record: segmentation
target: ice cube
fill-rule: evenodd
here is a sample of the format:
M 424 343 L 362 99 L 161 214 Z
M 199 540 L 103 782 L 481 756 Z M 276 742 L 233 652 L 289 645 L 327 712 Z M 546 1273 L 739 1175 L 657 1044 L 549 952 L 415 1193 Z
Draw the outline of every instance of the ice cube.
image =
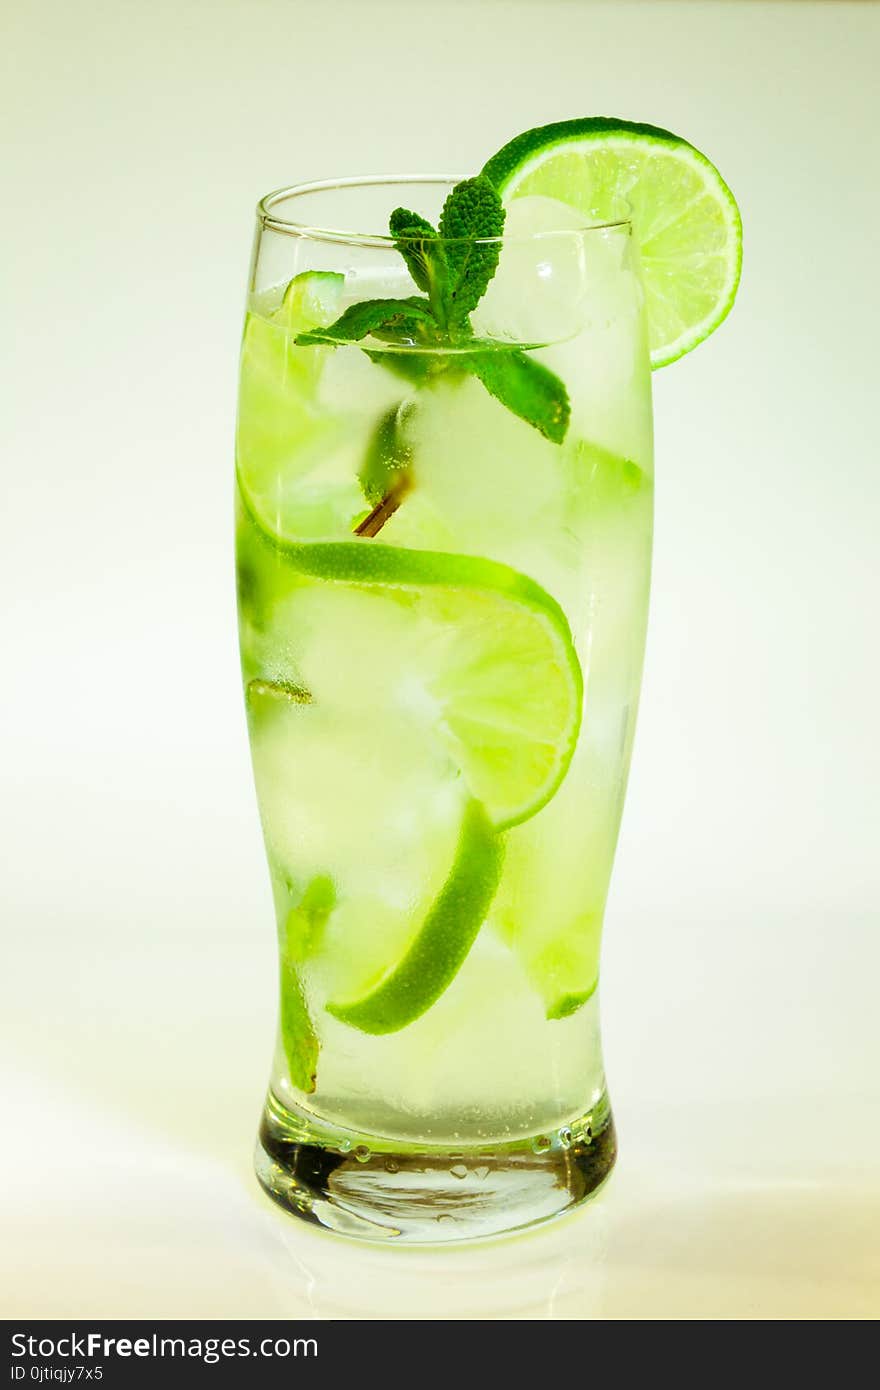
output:
M 618 274 L 627 250 L 628 234 L 618 228 L 591 227 L 583 213 L 558 200 L 540 195 L 526 195 L 514 199 L 507 210 L 502 253 L 497 271 L 472 319 L 476 330 L 484 335 L 533 344 L 556 342 L 574 337 L 583 327 L 589 311 L 587 302 L 603 279 Z

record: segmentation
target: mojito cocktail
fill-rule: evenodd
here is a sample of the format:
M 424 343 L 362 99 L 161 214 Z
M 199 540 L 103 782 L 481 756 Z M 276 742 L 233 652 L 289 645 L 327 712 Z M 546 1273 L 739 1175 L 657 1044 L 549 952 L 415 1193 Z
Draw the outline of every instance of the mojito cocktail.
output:
M 236 497 L 240 637 L 246 710 L 278 929 L 280 976 L 278 1043 L 256 1162 L 263 1186 L 288 1209 L 343 1233 L 375 1239 L 441 1241 L 493 1234 L 553 1216 L 585 1198 L 611 1170 L 615 1148 L 597 1022 L 600 938 L 635 728 L 648 606 L 653 504 L 650 332 L 631 213 L 616 189 L 593 187 L 589 208 L 526 180 L 505 206 L 488 171 L 474 180 L 357 181 L 282 191 L 263 202 L 242 347 Z M 371 231 L 383 205 L 388 235 Z

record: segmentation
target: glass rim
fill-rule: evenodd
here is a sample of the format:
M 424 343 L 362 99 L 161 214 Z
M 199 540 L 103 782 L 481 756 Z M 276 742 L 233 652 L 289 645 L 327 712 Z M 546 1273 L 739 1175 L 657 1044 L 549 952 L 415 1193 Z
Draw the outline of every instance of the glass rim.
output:
M 308 222 L 280 216 L 274 211 L 276 204 L 310 194 L 368 187 L 386 186 L 441 185 L 452 187 L 468 175 L 430 174 L 378 174 L 309 181 L 280 187 L 263 196 L 257 203 L 257 217 L 261 231 L 272 231 L 299 238 L 347 245 L 391 249 L 400 241 L 419 239 L 394 238 L 388 234 L 355 232 L 348 229 L 325 227 Z M 594 222 L 585 218 L 583 225 L 525 233 L 482 238 L 437 238 L 443 245 L 466 241 L 483 245 L 533 241 L 619 229 L 632 230 L 631 208 L 625 199 L 619 198 L 619 205 L 627 214 L 597 218 Z

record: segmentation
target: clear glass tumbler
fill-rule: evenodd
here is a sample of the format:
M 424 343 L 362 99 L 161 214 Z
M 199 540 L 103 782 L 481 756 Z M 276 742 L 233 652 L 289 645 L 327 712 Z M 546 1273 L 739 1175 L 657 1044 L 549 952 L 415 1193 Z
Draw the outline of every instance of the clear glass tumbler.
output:
M 625 210 L 599 210 L 594 224 L 543 198 L 520 198 L 509 208 L 495 272 L 463 339 L 425 343 L 418 325 L 343 341 L 325 333 L 353 303 L 419 295 L 399 245 L 375 231 L 401 203 L 434 221 L 453 180 L 376 178 L 285 188 L 260 202 L 242 350 L 236 460 L 237 561 L 242 668 L 255 778 L 276 909 L 280 960 L 279 1036 L 257 1152 L 257 1173 L 268 1194 L 296 1215 L 351 1236 L 395 1242 L 441 1242 L 498 1234 L 553 1217 L 587 1198 L 612 1169 L 616 1145 L 601 1056 L 597 987 L 601 928 L 626 785 L 639 693 L 649 589 L 653 507 L 651 385 L 638 260 Z

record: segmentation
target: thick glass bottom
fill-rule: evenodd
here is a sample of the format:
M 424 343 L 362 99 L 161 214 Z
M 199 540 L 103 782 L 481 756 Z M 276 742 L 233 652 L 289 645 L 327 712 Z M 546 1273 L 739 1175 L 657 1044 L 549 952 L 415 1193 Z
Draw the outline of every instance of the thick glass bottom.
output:
M 608 1176 L 616 1158 L 616 1135 L 606 1096 L 585 1115 L 559 1129 L 508 1143 L 455 1148 L 406 1144 L 319 1123 L 280 1104 L 270 1092 L 261 1124 L 255 1159 L 257 1177 L 268 1195 L 286 1210 L 307 1221 L 356 1239 L 400 1244 L 435 1244 L 487 1238 L 527 1228 L 568 1212 L 591 1196 Z

